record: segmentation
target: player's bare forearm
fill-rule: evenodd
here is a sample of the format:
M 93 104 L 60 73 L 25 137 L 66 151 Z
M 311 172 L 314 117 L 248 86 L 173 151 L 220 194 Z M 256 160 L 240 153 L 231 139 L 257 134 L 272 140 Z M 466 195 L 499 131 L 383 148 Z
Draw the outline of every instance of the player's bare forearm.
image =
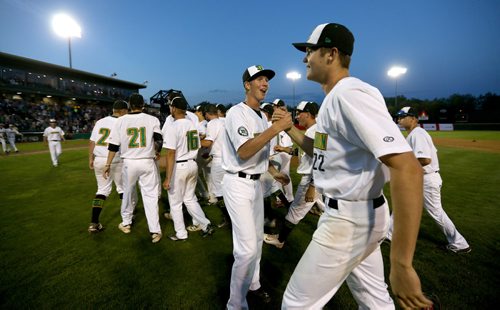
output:
M 95 148 L 95 143 L 94 141 L 90 141 L 89 144 L 89 168 L 92 169 L 93 169 L 94 156 L 93 152 Z
M 302 132 L 295 127 L 292 127 L 291 129 L 286 132 L 295 143 L 309 156 L 312 157 L 314 156 L 313 151 L 314 153 L 314 140 L 307 136 Z
M 421 285 L 418 276 L 413 267 L 413 259 L 419 228 L 423 204 L 423 175 L 422 168 L 411 151 L 406 153 L 386 155 L 379 159 L 390 168 L 391 180 L 390 184 L 394 221 L 394 229 L 391 244 L 391 250 L 390 254 L 391 268 L 390 277 L 392 290 L 398 301 L 404 307 L 420 308 L 430 305 L 430 301 L 425 298 L 421 290 Z
M 167 149 L 166 156 L 166 177 L 164 183 L 164 188 L 168 190 L 170 186 L 171 179 L 172 177 L 175 164 L 175 158 L 176 150 L 172 149 Z
M 282 173 L 281 173 L 270 163 L 269 162 L 268 171 L 272 177 L 283 185 L 287 185 L 290 181 L 290 178 L 286 175 Z
M 409 266 L 412 261 L 419 229 L 420 221 L 423 205 L 423 173 L 420 165 L 411 151 L 406 153 L 389 155 L 380 159 L 390 168 L 391 178 L 390 186 L 394 220 L 394 231 L 391 243 L 391 261 L 393 260 L 399 264 Z

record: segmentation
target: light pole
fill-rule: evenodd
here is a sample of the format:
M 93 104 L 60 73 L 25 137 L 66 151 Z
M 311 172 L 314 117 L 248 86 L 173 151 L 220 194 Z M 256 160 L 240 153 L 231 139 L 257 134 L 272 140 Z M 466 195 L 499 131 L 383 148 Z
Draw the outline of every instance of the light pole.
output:
M 57 14 L 53 17 L 52 22 L 52 26 L 57 35 L 68 39 L 69 61 L 69 67 L 72 68 L 72 64 L 71 41 L 71 37 L 76 37 L 81 38 L 81 29 L 74 19 L 67 15 L 60 13 L 62 14 Z
M 293 71 L 286 74 L 286 76 L 287 78 L 292 80 L 293 92 L 293 105 L 296 105 L 295 98 L 295 81 L 301 78 L 301 74 L 300 74 L 297 72 Z
M 387 75 L 395 79 L 395 106 L 396 110 L 398 109 L 397 102 L 397 91 L 398 81 L 398 77 L 406 73 L 407 72 L 407 68 L 403 67 L 396 66 L 392 67 L 388 70 Z

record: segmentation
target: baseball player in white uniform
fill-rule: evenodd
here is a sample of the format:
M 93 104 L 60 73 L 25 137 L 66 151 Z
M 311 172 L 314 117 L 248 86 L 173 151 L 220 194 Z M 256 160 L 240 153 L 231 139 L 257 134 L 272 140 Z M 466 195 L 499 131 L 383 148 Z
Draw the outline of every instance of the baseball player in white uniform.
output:
M 5 154 L 8 155 L 6 146 L 5 125 L 2 123 L 0 123 L 0 144 L 2 145 L 2 149 Z
M 56 125 L 56 119 L 50 119 L 49 122 L 50 126 L 45 129 L 43 135 L 44 142 L 49 146 L 49 149 L 53 166 L 56 167 L 58 166 L 58 159 L 62 153 L 61 142 L 65 140 L 64 137 L 65 133 L 60 127 Z
M 389 207 L 383 195 L 384 184 L 391 178 L 391 192 L 395 221 L 395 227 L 391 251 L 391 269 L 390 278 L 394 295 L 404 308 L 420 308 L 432 306 L 432 302 L 422 294 L 419 278 L 412 265 L 412 261 L 422 212 L 422 170 L 410 147 L 389 114 L 382 95 L 377 89 L 358 79 L 349 76 L 349 66 L 354 44 L 354 36 L 345 26 L 331 23 L 318 25 L 305 43 L 293 43 L 296 48 L 306 53 L 303 59 L 307 69 L 307 79 L 318 82 L 326 95 L 318 114 L 315 140 L 307 137 L 290 123 L 289 135 L 307 154 L 313 157 L 313 183 L 325 199 L 326 210 L 319 220 L 317 228 L 309 245 L 295 269 L 284 293 L 282 304 L 282 309 L 319 309 L 327 303 L 345 280 L 361 309 L 395 309 L 394 304 L 388 292 L 384 279 L 384 272 L 380 244 L 386 236 L 389 224 Z M 273 122 L 286 115 L 284 111 L 276 110 L 273 116 Z
M 117 228 L 128 235 L 131 231 L 134 206 L 132 199 L 136 183 L 139 183 L 143 203 L 149 230 L 153 243 L 157 243 L 162 237 L 161 227 L 159 222 L 158 205 L 159 172 L 154 159 L 160 154 L 163 141 L 159 121 L 156 117 L 143 113 L 144 100 L 142 95 L 135 93 L 130 96 L 129 101 L 130 113 L 117 119 L 108 139 L 108 154 L 104 174 L 107 179 L 110 175 L 111 167 L 115 154 L 119 151 L 123 162 L 123 173 L 122 177 L 124 190 L 121 208 L 122 221 Z
M 234 262 L 232 268 L 229 300 L 227 304 L 227 309 L 248 309 L 246 298 L 247 294 L 260 299 L 263 302 L 270 302 L 270 297 L 262 288 L 260 282 L 260 262 L 262 250 L 264 221 L 263 206 L 263 194 L 260 176 L 269 169 L 274 177 L 285 183 L 289 182 L 288 178 L 269 165 L 269 142 L 292 121 L 290 116 L 274 123 L 268 128 L 267 117 L 260 112 L 260 102 L 264 99 L 269 87 L 268 81 L 276 75 L 273 70 L 264 69 L 261 65 L 248 67 L 244 72 L 242 78 L 246 96 L 244 101 L 232 107 L 226 114 L 224 143 L 222 150 L 222 166 L 226 173 L 223 178 L 223 198 L 232 221 L 233 249 Z
M 288 209 L 290 207 L 290 203 L 285 196 L 282 184 L 275 179 L 267 170 L 261 177 L 260 179 L 262 183 L 264 202 L 264 226 L 267 227 L 272 228 L 276 227 L 278 218 L 276 213 L 273 210 L 273 200 L 282 202 L 280 203 Z M 281 157 L 276 148 L 278 144 L 279 133 L 276 137 L 270 140 L 269 145 L 270 154 L 269 155 L 269 163 L 281 173 Z M 273 105 L 270 103 L 265 102 L 260 105 L 260 110 L 265 115 L 268 120 L 268 126 L 272 126 L 271 117 L 274 112 Z
M 13 125 L 15 124 L 9 124 L 9 128 L 5 129 L 5 134 L 6 134 L 9 145 L 7 145 L 7 153 L 8 153 L 12 150 L 17 153 L 19 152 L 16 146 L 16 136 L 23 136 L 23 134 L 19 132 L 17 128 Z
M 301 150 L 300 153 L 300 162 L 296 172 L 302 177 L 297 187 L 295 198 L 292 203 L 285 218 L 284 226 L 283 224 L 278 235 L 274 235 L 264 234 L 264 242 L 275 246 L 278 248 L 282 248 L 292 230 L 307 214 L 314 204 L 318 204 L 320 209 L 324 210 L 324 204 L 319 193 L 317 192 L 313 182 L 312 174 L 313 162 L 313 158 Z M 305 136 L 314 140 L 316 129 L 316 116 L 318 112 L 318 106 L 316 102 L 301 101 L 296 109 L 296 117 L 300 125 L 306 128 Z
M 223 216 L 222 222 L 216 226 L 219 228 L 230 225 L 230 217 L 224 204 L 222 192 L 222 180 L 225 172 L 222 168 L 222 146 L 224 139 L 224 134 L 225 126 L 224 128 L 225 119 L 221 119 L 218 115 L 218 111 L 215 105 L 210 104 L 206 106 L 206 117 L 208 121 L 205 139 L 201 140 L 201 145 L 209 150 L 209 155 L 211 159 L 211 165 L 208 182 L 209 192 L 213 194 L 215 198 L 215 203 L 221 211 Z
M 275 147 L 275 151 L 277 151 L 281 159 L 281 167 L 280 171 L 290 177 L 290 165 L 293 152 L 293 143 L 290 137 L 283 131 L 277 137 L 277 144 Z M 293 187 L 292 181 L 286 185 L 282 187 L 287 201 L 291 203 L 294 200 Z M 282 109 L 286 110 L 286 105 L 284 101 L 278 98 L 273 101 L 273 106 L 274 110 L 278 109 Z M 290 152 L 284 151 L 286 150 L 290 150 Z
M 171 126 L 175 120 L 173 116 L 169 114 L 166 119 L 162 127 L 162 134 L 164 141 L 163 140 L 164 145 L 169 136 L 170 132 L 167 132 L 167 129 L 172 127 Z M 198 118 L 196 114 L 190 111 L 186 111 L 186 119 L 189 119 L 196 126 L 198 126 Z M 168 93 L 167 98 L 169 101 L 178 96 L 179 96 L 183 97 L 182 92 L 178 91 L 172 91 Z M 164 213 L 164 217 L 167 219 L 172 220 L 172 217 L 168 206 L 167 210 Z M 160 186 L 162 186 L 161 181 L 160 182 Z M 195 226 L 197 225 L 193 225 L 193 227 Z
M 166 130 L 169 136 L 165 138 L 165 142 L 164 146 L 167 150 L 166 178 L 162 185 L 168 192 L 168 196 L 170 207 L 170 211 L 174 224 L 175 234 L 168 237 L 173 241 L 186 240 L 188 235 L 184 222 L 182 207 L 183 202 L 193 219 L 201 228 L 203 237 L 209 236 L 214 232 L 210 222 L 206 217 L 198 202 L 195 192 L 197 177 L 198 167 L 196 163 L 196 158 L 200 144 L 197 127 L 185 117 L 187 106 L 186 100 L 182 97 L 176 97 L 169 101 L 171 114 L 175 120 Z
M 418 123 L 417 113 L 412 107 L 403 107 L 397 114 L 399 124 L 404 127 L 408 134 L 406 139 L 412 148 L 415 155 L 422 166 L 424 175 L 424 181 L 423 185 L 424 193 L 424 207 L 427 212 L 434 220 L 438 224 L 445 235 L 448 242 L 446 249 L 452 252 L 461 254 L 468 253 L 472 250 L 467 241 L 458 231 L 452 221 L 448 216 L 442 206 L 441 201 L 441 195 L 442 179 L 439 172 L 439 163 L 437 154 L 437 150 L 433 143 L 432 139 L 425 129 L 421 128 Z M 391 218 L 391 225 L 387 237 L 390 241 L 392 238 L 392 216 Z
M 104 172 L 108 154 L 108 145 L 107 140 L 118 118 L 128 113 L 128 103 L 122 100 L 116 100 L 113 105 L 113 115 L 105 117 L 97 121 L 94 126 L 91 135 L 89 145 L 89 168 L 94 171 L 97 182 L 97 191 L 92 203 L 91 223 L 88 229 L 90 233 L 100 232 L 104 229 L 103 225 L 99 222 L 99 217 L 105 201 L 112 191 L 112 183 L 115 183 L 116 190 L 122 200 L 123 198 L 122 175 L 122 159 L 118 156 L 114 156 L 109 173 L 109 178 L 104 178 Z

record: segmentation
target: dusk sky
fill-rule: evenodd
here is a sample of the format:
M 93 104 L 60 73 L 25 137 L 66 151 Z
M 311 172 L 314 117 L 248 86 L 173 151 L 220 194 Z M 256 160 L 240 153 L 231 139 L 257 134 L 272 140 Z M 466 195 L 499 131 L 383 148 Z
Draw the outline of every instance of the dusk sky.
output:
M 0 0 L 0 51 L 63 66 L 69 66 L 68 41 L 58 37 L 52 29 L 51 20 L 56 13 L 64 12 L 72 16 L 82 27 L 82 37 L 72 39 L 73 68 L 106 76 L 116 73 L 118 79 L 140 83 L 148 81 L 147 88 L 140 91 L 147 99 L 160 90 L 181 89 L 192 106 L 204 100 L 217 103 L 237 103 L 244 98 L 241 76 L 246 67 L 257 64 L 276 71 L 276 77 L 271 81 L 267 101 L 281 98 L 293 106 L 293 82 L 286 78 L 286 73 L 293 70 L 302 74 L 302 78 L 295 82 L 295 101 L 314 100 L 321 102 L 323 94 L 319 84 L 306 80 L 302 54 L 292 46 L 291 42 L 304 42 L 317 24 L 332 22 L 344 24 L 354 33 L 355 41 L 350 73 L 380 89 L 385 97 L 394 97 L 396 81 L 387 76 L 388 69 L 395 64 L 408 67 L 407 73 L 398 79 L 398 94 L 411 98 L 429 99 L 447 97 L 453 94 L 470 94 L 475 96 L 491 92 L 500 94 L 500 0 L 477 0 L 367 1 L 271 0 L 267 1 L 153 0 L 133 1 L 113 0 Z

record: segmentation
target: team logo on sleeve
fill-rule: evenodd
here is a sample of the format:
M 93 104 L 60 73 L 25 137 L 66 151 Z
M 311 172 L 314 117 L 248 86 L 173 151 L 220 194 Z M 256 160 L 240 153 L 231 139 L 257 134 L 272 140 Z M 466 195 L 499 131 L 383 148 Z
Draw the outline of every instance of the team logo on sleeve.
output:
M 387 136 L 383 138 L 383 141 L 386 142 L 393 142 L 395 140 L 394 137 L 390 136 Z
M 248 136 L 248 132 L 246 128 L 242 126 L 238 128 L 238 134 L 242 136 L 246 137 Z
M 328 135 L 325 133 L 321 133 L 317 132 L 315 133 L 314 144 L 314 148 L 316 148 L 322 150 L 326 150 L 327 146 L 327 141 Z

